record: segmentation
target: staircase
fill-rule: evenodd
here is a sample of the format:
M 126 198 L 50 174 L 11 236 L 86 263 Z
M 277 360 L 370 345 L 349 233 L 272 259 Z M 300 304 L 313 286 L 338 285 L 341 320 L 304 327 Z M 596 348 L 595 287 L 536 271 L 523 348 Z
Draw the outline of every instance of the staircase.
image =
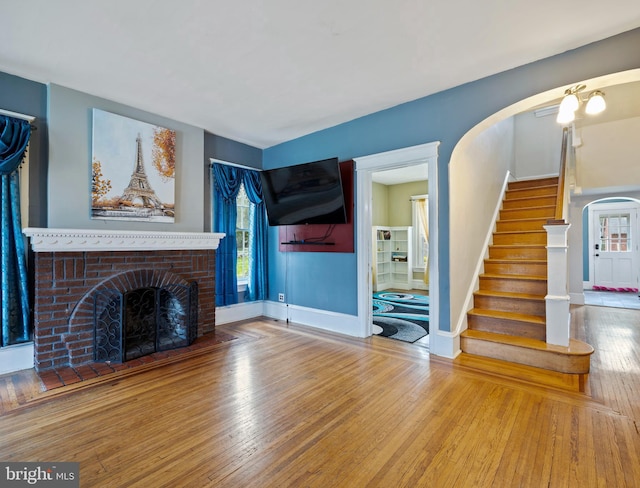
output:
M 467 313 L 468 329 L 461 334 L 460 341 L 463 354 L 520 364 L 527 378 L 541 376 L 541 383 L 548 382 L 552 375 L 554 384 L 561 383 L 569 385 L 569 389 L 583 390 L 593 347 L 579 341 L 571 340 L 569 347 L 556 346 L 546 343 L 545 298 L 547 291 L 547 234 L 543 226 L 555 216 L 558 184 L 558 177 L 509 183 L 503 204 L 484 267 L 484 273 L 479 276 L 479 288 L 474 294 L 474 308 Z M 495 368 L 501 370 L 499 363 Z

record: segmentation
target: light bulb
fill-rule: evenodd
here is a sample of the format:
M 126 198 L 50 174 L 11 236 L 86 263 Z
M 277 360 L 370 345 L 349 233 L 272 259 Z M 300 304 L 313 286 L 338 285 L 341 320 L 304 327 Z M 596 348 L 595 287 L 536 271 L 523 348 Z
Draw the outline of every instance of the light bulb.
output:
M 578 109 L 579 105 L 579 99 L 575 93 L 570 93 L 565 96 L 561 102 L 560 107 L 560 111 L 570 111 L 574 112 Z
M 556 120 L 556 122 L 560 124 L 567 124 L 573 122 L 575 118 L 575 114 L 574 110 L 569 109 L 565 108 L 564 110 L 561 104 Z
M 606 109 L 606 103 L 603 97 L 604 93 L 597 90 L 590 94 L 585 110 L 586 113 L 592 115 L 600 113 Z

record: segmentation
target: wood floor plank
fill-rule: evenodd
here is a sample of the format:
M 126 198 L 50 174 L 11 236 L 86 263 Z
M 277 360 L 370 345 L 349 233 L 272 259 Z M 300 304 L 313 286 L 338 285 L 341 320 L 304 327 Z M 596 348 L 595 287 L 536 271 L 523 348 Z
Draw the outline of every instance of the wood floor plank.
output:
M 44 393 L 18 376 L 0 376 L 0 461 L 79 461 L 82 487 L 237 487 L 241 486 L 282 487 L 547 486 L 598 486 L 635 487 L 640 476 L 639 392 L 640 340 L 636 330 L 640 313 L 582 307 L 572 311 L 573 329 L 596 348 L 587 396 L 489 374 L 429 356 L 424 348 L 379 337 L 357 339 L 270 320 L 256 320 L 219 327 L 238 338 L 218 345 L 206 353 L 153 368 L 123 374 L 52 393 Z

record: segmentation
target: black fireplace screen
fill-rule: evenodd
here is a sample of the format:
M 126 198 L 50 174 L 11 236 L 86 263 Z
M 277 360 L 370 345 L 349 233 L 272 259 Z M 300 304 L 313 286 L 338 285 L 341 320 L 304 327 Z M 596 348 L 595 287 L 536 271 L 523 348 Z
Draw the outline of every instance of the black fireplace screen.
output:
M 197 333 L 197 283 L 193 282 L 188 286 L 176 284 L 159 287 L 144 287 L 122 293 L 116 290 L 97 291 L 94 296 L 94 361 L 124 362 L 156 352 L 188 346 L 195 340 Z

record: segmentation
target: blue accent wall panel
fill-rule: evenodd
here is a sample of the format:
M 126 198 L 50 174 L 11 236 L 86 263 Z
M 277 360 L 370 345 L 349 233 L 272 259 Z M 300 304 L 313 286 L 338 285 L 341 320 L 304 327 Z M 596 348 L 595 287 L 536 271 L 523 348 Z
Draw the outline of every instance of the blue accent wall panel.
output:
M 355 315 L 352 305 L 357 303 L 357 276 L 352 270 L 353 253 L 330 253 L 278 252 L 277 239 L 277 232 L 270 233 L 269 252 L 269 291 L 275 295 L 274 301 L 278 301 L 277 293 L 285 293 L 285 299 L 286 303 L 315 309 L 328 310 L 340 313 Z M 308 254 L 313 254 L 313 259 L 308 259 Z M 271 238 L 276 234 L 276 240 Z

